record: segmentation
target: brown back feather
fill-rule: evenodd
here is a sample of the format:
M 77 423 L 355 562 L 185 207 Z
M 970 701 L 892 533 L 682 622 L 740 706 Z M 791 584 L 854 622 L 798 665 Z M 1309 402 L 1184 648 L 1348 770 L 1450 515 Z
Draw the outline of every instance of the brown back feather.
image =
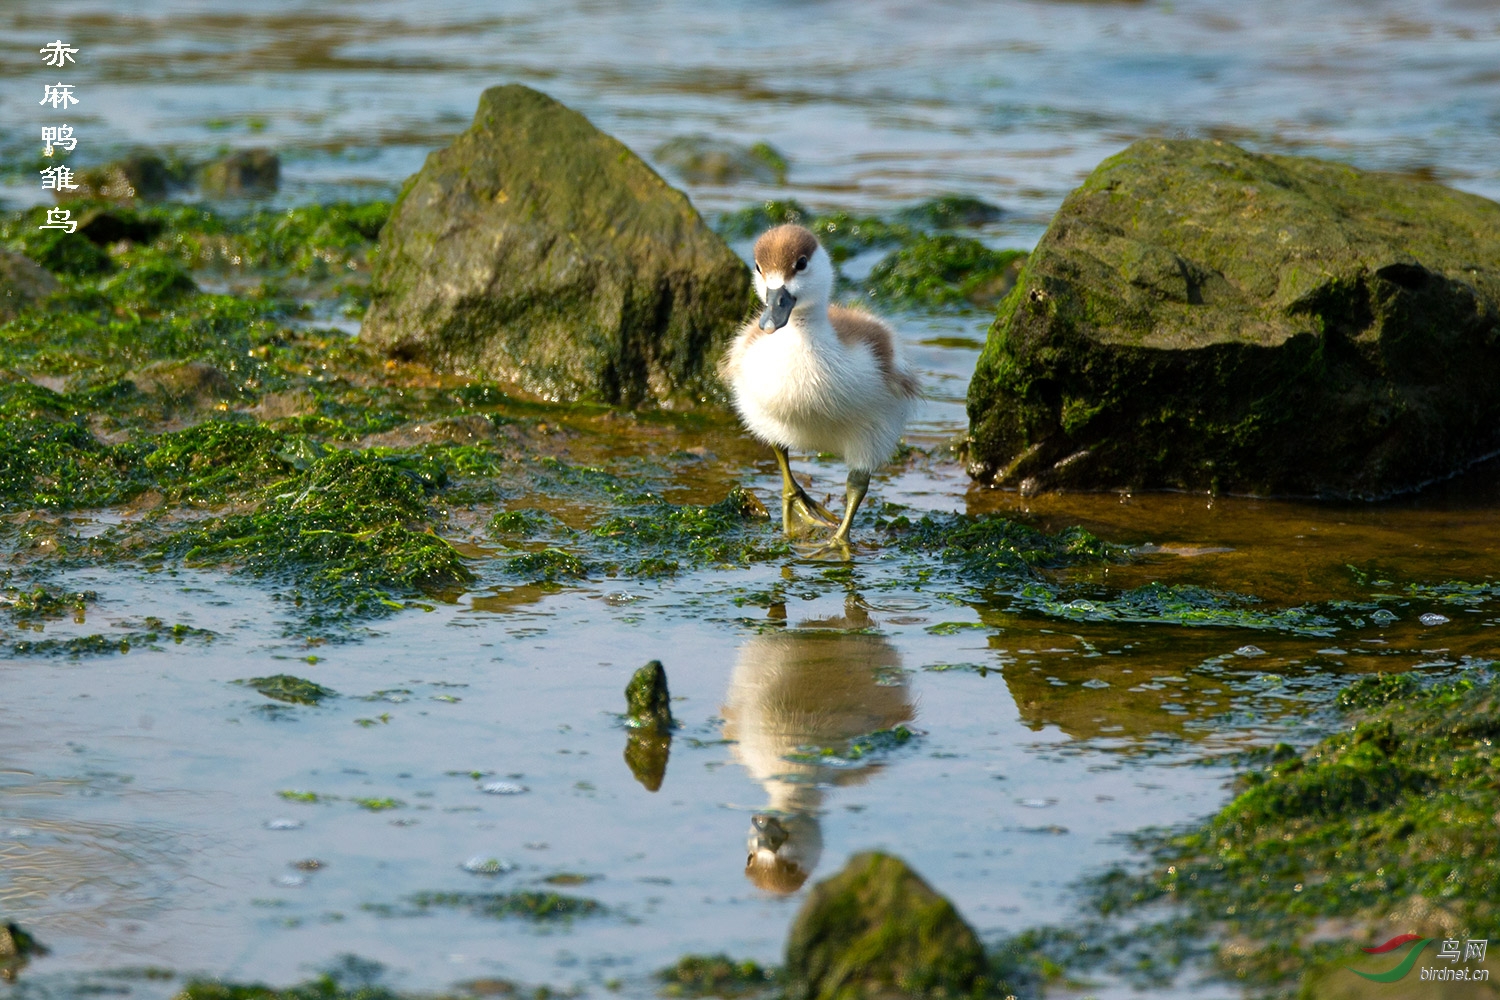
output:
M 895 393 L 912 398 L 921 395 L 918 381 L 909 371 L 897 369 L 895 364 L 894 331 L 880 319 L 864 311 L 831 304 L 828 309 L 829 319 L 841 343 L 847 347 L 863 344 L 868 346 L 883 376 Z

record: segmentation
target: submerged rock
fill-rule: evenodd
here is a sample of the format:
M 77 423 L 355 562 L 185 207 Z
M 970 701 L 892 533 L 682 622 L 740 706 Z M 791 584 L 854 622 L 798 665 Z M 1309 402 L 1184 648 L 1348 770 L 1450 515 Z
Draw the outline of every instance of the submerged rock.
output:
M 203 193 L 215 197 L 249 197 L 273 193 L 278 189 L 280 177 L 280 163 L 278 155 L 268 149 L 254 148 L 238 151 L 204 166 L 198 176 L 198 186 Z
M 768 143 L 760 142 L 747 146 L 701 134 L 693 134 L 672 139 L 655 149 L 653 154 L 658 163 L 669 168 L 689 183 L 726 184 L 749 180 L 769 184 L 784 184 L 788 165 L 783 155 Z
M 48 954 L 48 949 L 15 922 L 0 924 L 0 981 L 13 982 L 18 971 L 26 965 L 31 958 Z
M 100 166 L 82 170 L 75 177 L 76 189 L 58 194 L 60 198 L 114 201 L 123 203 L 138 200 L 155 201 L 166 197 L 172 188 L 183 184 L 191 168 L 180 162 L 174 163 L 157 154 L 143 151 L 131 154 L 119 160 Z
M 909 997 L 957 997 L 981 994 L 986 986 L 987 960 L 979 938 L 947 899 L 932 889 L 900 859 L 877 851 L 853 855 L 843 871 L 813 888 L 789 931 L 785 972 L 789 983 L 788 995 L 796 1000 L 838 1000 L 897 995 Z
M 747 268 L 704 223 L 688 201 L 618 141 L 599 131 L 580 114 L 525 86 L 495 87 L 483 93 L 473 126 L 447 148 L 431 154 L 421 172 L 408 181 L 383 231 L 372 278 L 372 302 L 360 336 L 397 357 L 508 381 L 549 398 L 681 404 L 719 397 L 714 361 L 754 301 Z
M 969 390 L 973 476 L 1002 486 L 1095 488 L 1134 487 L 1373 498 L 1418 488 L 1500 448 L 1500 204 L 1437 185 L 1311 159 L 1258 155 L 1219 141 L 1146 140 L 1107 160 L 1065 201 L 998 314 Z
M 0 249 L 0 321 L 7 321 L 14 318 L 22 309 L 56 291 L 60 286 L 54 277 L 45 269 L 24 255 Z

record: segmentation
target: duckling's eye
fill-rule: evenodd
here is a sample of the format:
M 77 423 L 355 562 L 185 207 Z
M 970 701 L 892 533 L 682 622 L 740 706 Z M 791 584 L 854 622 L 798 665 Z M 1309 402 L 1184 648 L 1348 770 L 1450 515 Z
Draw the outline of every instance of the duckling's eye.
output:
M 805 270 L 808 264 L 808 258 L 805 256 L 801 256 L 796 260 L 795 267 L 796 271 L 801 272 Z
M 753 264 L 755 273 L 760 274 L 761 272 L 761 268 L 757 260 Z

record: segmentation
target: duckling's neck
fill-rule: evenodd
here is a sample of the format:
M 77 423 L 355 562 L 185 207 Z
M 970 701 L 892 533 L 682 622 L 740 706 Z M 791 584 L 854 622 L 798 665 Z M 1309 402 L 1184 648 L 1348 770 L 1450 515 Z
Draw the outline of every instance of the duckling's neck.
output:
M 837 343 L 837 337 L 829 318 L 827 304 L 822 302 L 812 302 L 793 310 L 786 327 L 812 344 L 826 344 Z

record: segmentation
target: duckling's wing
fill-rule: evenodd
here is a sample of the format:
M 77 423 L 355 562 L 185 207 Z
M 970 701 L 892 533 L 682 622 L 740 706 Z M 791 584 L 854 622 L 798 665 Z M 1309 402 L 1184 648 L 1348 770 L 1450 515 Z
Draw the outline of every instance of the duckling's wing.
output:
M 892 394 L 908 398 L 918 398 L 921 393 L 920 383 L 916 373 L 901 359 L 894 330 L 880 318 L 861 310 L 830 304 L 828 311 L 829 320 L 840 342 L 846 347 L 852 349 L 862 345 L 870 351 Z

